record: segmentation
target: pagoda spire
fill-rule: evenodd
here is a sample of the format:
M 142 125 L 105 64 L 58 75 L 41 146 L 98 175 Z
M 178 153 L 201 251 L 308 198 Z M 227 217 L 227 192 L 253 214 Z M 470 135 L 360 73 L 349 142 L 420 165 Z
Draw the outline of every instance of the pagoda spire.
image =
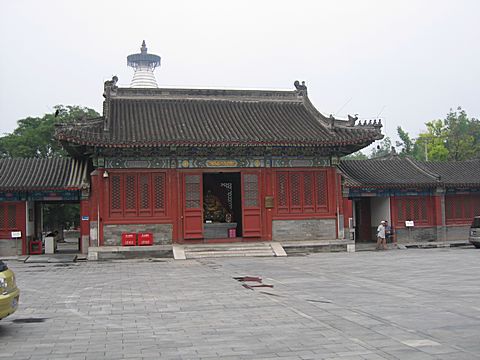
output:
M 160 62 L 161 60 L 160 56 L 153 54 L 148 54 L 146 44 L 144 39 L 140 49 L 141 53 L 133 54 L 127 56 L 127 65 L 134 69 L 134 75 L 131 83 L 131 87 L 136 88 L 158 88 L 158 87 L 154 73 L 155 68 L 160 66 Z

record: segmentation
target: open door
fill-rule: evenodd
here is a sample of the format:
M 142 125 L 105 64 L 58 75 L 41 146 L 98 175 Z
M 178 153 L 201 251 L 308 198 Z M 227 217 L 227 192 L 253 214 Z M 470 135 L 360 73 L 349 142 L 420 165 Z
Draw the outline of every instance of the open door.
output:
M 260 174 L 257 172 L 244 172 L 242 175 L 242 207 L 243 211 L 242 215 L 243 225 L 243 238 L 261 237 L 261 212 L 260 189 L 259 191 L 260 183 Z
M 185 240 L 198 239 L 203 239 L 203 204 L 202 193 L 203 189 L 202 180 L 202 173 L 188 173 L 183 175 L 183 197 L 184 201 L 183 208 L 183 231 Z

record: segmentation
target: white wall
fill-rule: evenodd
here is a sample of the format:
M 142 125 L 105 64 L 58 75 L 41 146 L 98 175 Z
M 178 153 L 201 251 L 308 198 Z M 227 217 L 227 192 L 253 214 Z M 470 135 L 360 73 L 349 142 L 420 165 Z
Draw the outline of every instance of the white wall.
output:
M 387 220 L 391 225 L 390 202 L 390 197 L 371 197 L 371 215 L 372 227 L 378 226 L 382 220 Z

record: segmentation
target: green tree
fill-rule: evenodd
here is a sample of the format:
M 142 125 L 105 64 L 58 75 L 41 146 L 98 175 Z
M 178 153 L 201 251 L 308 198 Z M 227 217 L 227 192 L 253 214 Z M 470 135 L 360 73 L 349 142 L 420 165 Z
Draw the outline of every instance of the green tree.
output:
M 371 159 L 379 157 L 385 156 L 391 153 L 392 149 L 392 145 L 391 141 L 389 137 L 385 137 L 376 147 L 376 148 L 372 149 L 370 156 Z
M 42 117 L 28 117 L 17 122 L 18 126 L 11 134 L 7 134 L 0 138 L 0 157 L 9 158 L 21 157 L 26 158 L 42 158 L 60 156 L 65 156 L 66 154 L 59 144 L 53 138 L 55 123 L 67 123 L 83 117 L 91 118 L 100 116 L 95 110 L 86 107 L 58 105 L 54 107 L 55 112 L 50 114 L 46 114 Z
M 480 156 L 480 120 L 473 118 L 469 118 L 464 110 L 458 107 L 456 111 L 450 110 L 445 119 L 434 120 L 426 123 L 427 131 L 419 135 L 414 144 L 412 151 L 413 157 L 419 160 L 430 161 L 458 161 L 465 160 Z
M 397 128 L 397 133 L 401 141 L 397 141 L 396 144 L 397 147 L 401 147 L 400 154 L 400 156 L 407 156 L 412 155 L 414 147 L 414 143 L 407 132 L 403 130 L 399 125 Z
M 364 160 L 368 159 L 367 155 L 366 155 L 362 152 L 361 151 L 357 151 L 342 158 L 342 160 Z
M 475 119 L 469 119 L 465 111 L 459 107 L 455 112 L 451 110 L 444 121 L 445 126 L 449 131 L 446 140 L 446 146 L 449 151 L 449 160 L 464 160 L 469 159 L 477 155 L 479 150 L 478 145 L 478 141 L 480 133 L 475 133 L 475 128 L 478 128 L 479 121 Z
M 43 223 L 44 229 L 47 229 L 51 231 L 58 230 L 68 230 L 79 226 L 80 216 L 80 208 L 79 204 L 61 203 L 51 203 L 49 204 L 43 204 Z

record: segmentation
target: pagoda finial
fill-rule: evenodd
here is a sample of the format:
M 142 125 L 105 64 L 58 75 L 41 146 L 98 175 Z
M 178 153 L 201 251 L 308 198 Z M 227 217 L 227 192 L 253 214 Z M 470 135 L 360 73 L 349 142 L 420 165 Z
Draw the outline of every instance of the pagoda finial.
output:
M 157 84 L 153 71 L 154 73 L 155 68 L 160 66 L 160 62 L 161 58 L 157 55 L 147 53 L 147 49 L 146 44 L 144 39 L 142 45 L 140 49 L 142 53 L 132 54 L 127 57 L 127 65 L 131 67 L 135 70 L 134 76 L 131 83 L 131 87 L 142 88 L 158 88 Z

